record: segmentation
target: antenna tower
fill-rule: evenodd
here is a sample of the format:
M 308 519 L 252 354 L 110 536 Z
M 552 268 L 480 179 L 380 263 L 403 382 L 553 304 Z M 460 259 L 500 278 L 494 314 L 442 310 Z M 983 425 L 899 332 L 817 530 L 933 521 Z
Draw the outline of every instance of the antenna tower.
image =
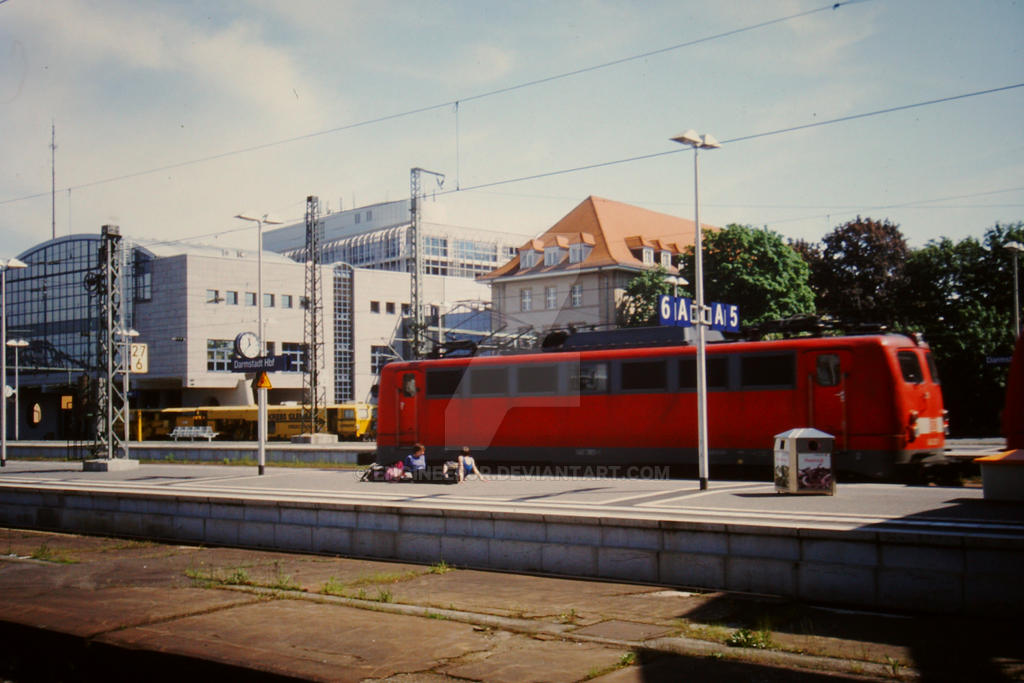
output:
M 320 218 L 319 197 L 309 195 L 306 200 L 305 285 L 304 334 L 305 364 L 303 376 L 303 424 L 307 426 L 310 434 L 317 434 L 325 428 L 326 388 L 320 381 L 320 373 L 324 370 L 325 355 L 323 339 L 322 285 L 321 276 L 321 248 L 324 232 L 324 225 Z

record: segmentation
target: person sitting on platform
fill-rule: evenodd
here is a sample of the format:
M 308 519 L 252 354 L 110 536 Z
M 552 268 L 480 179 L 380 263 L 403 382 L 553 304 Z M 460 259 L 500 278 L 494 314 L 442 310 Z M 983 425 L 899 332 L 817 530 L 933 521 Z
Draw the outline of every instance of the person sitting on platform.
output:
M 458 480 L 460 483 L 470 474 L 475 474 L 480 481 L 487 481 L 480 472 L 479 468 L 476 463 L 474 458 L 471 454 L 469 447 L 463 447 L 458 457 Z
M 405 462 L 405 468 L 406 472 L 410 473 L 414 480 L 422 480 L 426 478 L 426 467 L 425 448 L 422 443 L 417 443 L 414 448 L 414 452 L 406 457 Z

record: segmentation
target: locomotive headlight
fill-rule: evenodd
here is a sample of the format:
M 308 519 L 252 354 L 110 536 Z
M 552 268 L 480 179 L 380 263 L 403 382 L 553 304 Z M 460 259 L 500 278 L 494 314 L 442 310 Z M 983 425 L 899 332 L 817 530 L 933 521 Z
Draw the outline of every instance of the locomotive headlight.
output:
M 917 411 L 911 410 L 909 416 L 909 423 L 913 437 L 916 439 L 920 434 L 920 428 L 918 422 L 919 415 Z
M 949 411 L 944 409 L 942 415 L 943 431 L 944 435 L 949 436 L 949 421 L 948 417 Z

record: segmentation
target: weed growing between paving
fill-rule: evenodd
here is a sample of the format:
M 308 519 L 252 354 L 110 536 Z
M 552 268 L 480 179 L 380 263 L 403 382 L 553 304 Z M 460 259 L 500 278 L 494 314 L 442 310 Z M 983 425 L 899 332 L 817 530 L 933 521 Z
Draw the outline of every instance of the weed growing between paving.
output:
M 38 548 L 32 551 L 30 558 L 42 561 L 63 564 L 70 564 L 77 563 L 78 560 L 69 555 L 66 551 L 51 549 L 47 543 L 43 542 Z
M 763 649 L 771 648 L 772 644 L 770 633 L 765 630 L 752 631 L 746 628 L 739 628 L 729 637 L 726 642 L 729 646 Z

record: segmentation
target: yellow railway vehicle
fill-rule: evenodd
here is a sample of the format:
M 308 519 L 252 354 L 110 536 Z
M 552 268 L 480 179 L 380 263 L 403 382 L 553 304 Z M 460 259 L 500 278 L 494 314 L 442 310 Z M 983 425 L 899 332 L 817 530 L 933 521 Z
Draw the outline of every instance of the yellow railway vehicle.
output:
M 176 427 L 209 427 L 220 440 L 257 440 L 257 405 L 240 406 L 204 406 L 160 409 L 160 410 L 144 409 L 132 411 L 133 438 L 140 440 L 156 440 L 170 438 Z M 337 434 L 340 440 L 372 439 L 375 435 L 375 406 L 363 403 L 328 405 L 324 408 L 325 422 L 324 432 Z M 267 439 L 272 440 L 288 440 L 292 437 L 308 432 L 301 405 L 272 405 L 267 407 Z

